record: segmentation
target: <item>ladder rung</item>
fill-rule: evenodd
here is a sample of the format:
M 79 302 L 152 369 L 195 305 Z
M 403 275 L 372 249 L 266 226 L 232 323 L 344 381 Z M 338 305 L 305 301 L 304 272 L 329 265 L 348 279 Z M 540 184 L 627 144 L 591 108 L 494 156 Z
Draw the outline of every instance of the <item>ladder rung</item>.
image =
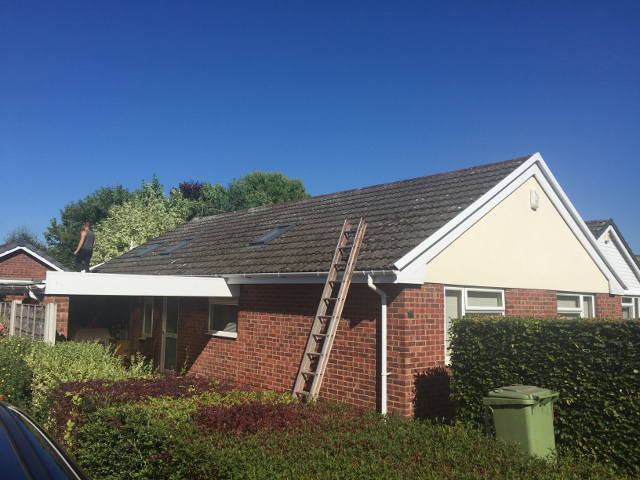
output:
M 358 229 L 350 229 L 352 230 L 347 230 L 343 233 L 348 234 L 349 234 L 349 235 L 357 233 Z
M 304 391 L 297 391 L 296 394 L 300 397 L 308 397 L 310 396 L 310 392 Z
M 302 373 L 302 375 L 303 375 L 311 377 L 313 377 L 317 374 L 314 372 L 309 371 L 305 371 L 300 373 Z
M 313 335 L 316 340 L 316 341 L 322 339 L 326 338 L 327 336 L 326 334 L 320 333 L 314 333 Z
M 321 355 L 321 353 L 317 352 L 307 352 L 307 356 L 308 355 L 310 359 L 320 357 Z
M 323 300 L 327 302 L 332 301 L 336 301 L 339 299 L 336 297 L 325 297 Z

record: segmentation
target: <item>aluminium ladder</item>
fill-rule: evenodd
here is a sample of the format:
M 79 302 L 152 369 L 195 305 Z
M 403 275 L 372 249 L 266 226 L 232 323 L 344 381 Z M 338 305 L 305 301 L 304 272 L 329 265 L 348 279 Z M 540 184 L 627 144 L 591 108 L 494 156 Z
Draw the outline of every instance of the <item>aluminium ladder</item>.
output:
M 292 395 L 301 399 L 317 399 L 327 365 L 329 356 L 341 316 L 366 228 L 366 224 L 361 217 L 357 227 L 353 228 L 347 219 L 345 220 L 335 252 L 315 318 L 313 322 L 297 376 Z M 343 275 L 338 278 L 339 272 Z

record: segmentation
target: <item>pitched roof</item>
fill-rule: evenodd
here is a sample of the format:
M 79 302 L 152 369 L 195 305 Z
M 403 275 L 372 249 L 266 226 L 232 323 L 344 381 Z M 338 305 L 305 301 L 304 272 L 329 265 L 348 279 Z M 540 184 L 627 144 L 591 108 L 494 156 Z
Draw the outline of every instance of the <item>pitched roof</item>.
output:
M 70 269 L 59 262 L 38 248 L 22 239 L 20 239 L 1 245 L 0 246 L 0 262 L 2 257 L 18 249 L 28 253 L 39 260 L 49 264 L 54 269 L 61 271 L 71 271 Z
M 630 256 L 636 263 L 640 268 L 640 260 L 636 254 L 635 255 L 626 241 L 615 223 L 612 219 L 605 219 L 603 220 L 595 220 L 585 221 L 585 223 L 596 239 L 599 239 L 604 233 L 608 227 L 612 227 L 615 231 L 617 236 L 620 240 Z
M 354 222 L 363 216 L 368 226 L 357 264 L 357 270 L 392 270 L 396 262 L 528 160 L 531 156 L 439 174 L 331 194 L 279 204 L 194 219 L 96 268 L 100 273 L 122 273 L 180 275 L 215 275 L 257 273 L 312 272 L 327 270 L 345 217 Z M 294 223 L 295 227 L 260 248 L 248 248 L 251 241 L 281 224 Z M 166 255 L 161 253 L 191 237 L 196 239 Z M 164 244 L 138 257 L 139 253 L 160 242 Z

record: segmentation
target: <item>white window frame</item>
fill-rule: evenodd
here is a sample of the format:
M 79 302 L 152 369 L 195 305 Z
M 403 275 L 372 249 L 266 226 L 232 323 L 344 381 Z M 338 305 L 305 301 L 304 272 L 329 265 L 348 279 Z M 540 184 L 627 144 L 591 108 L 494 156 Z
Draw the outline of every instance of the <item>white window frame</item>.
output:
M 632 319 L 639 318 L 640 314 L 640 297 L 627 296 L 623 296 L 621 299 L 622 308 L 630 307 L 630 314 L 629 318 Z
M 142 338 L 149 338 L 153 336 L 153 328 L 154 306 L 154 297 L 144 297 L 143 306 L 143 311 L 142 334 Z M 147 305 L 150 304 L 151 308 L 150 331 L 145 333 Z
M 207 334 L 213 336 L 217 337 L 230 338 L 237 338 L 238 334 L 237 332 L 238 328 L 238 318 L 236 318 L 236 332 L 228 332 L 217 330 L 211 329 L 213 309 L 215 305 L 234 306 L 238 306 L 238 298 L 234 297 L 230 298 L 226 297 L 209 297 L 209 313 L 207 321 Z
M 557 312 L 559 317 L 565 316 L 568 318 L 575 318 L 573 314 L 577 313 L 581 316 L 578 318 L 595 318 L 596 316 L 595 296 L 588 294 L 565 292 L 557 292 L 557 299 L 558 301 L 560 296 L 571 297 L 577 297 L 579 300 L 579 307 L 568 307 L 560 308 L 559 304 L 557 307 Z M 593 316 L 585 316 L 585 311 L 584 298 L 590 298 L 593 311 Z
M 462 317 L 468 314 L 492 314 L 505 316 L 505 304 L 504 289 L 485 288 L 473 287 L 444 286 L 445 305 L 446 307 L 446 295 L 447 291 L 453 291 L 460 292 L 461 296 L 461 303 L 460 308 Z M 468 305 L 468 292 L 479 292 L 500 293 L 500 301 L 501 305 L 496 307 L 472 306 Z M 448 352 L 448 347 L 450 343 L 450 321 L 445 312 L 444 327 L 445 365 L 450 365 L 450 356 Z

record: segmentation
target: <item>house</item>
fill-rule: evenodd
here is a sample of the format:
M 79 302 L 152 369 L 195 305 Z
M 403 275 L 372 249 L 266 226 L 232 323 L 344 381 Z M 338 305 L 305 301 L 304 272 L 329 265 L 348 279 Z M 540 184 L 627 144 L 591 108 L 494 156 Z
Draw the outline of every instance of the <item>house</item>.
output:
M 66 335 L 69 298 L 64 296 L 49 297 L 45 295 L 46 272 L 70 272 L 69 268 L 61 264 L 41 250 L 24 240 L 17 240 L 0 246 L 0 302 L 9 302 L 14 301 L 41 305 L 50 304 L 54 305 L 56 321 L 56 330 L 59 335 Z M 9 311 L 10 305 L 5 303 L 6 309 L 5 314 Z
M 622 305 L 622 318 L 636 318 L 640 317 L 640 263 L 637 256 L 634 254 L 612 219 L 606 220 L 594 220 L 585 222 L 595 238 L 599 247 L 611 264 L 619 273 L 626 285 L 625 292 L 621 299 Z
M 621 299 L 628 286 L 605 255 L 539 154 L 507 161 L 258 208 L 194 219 L 104 264 L 93 274 L 48 273 L 46 289 L 49 295 L 69 295 L 72 309 L 76 300 L 87 305 L 102 298 L 115 299 L 124 309 L 114 317 L 135 351 L 151 341 L 158 366 L 169 369 L 189 368 L 189 374 L 210 376 L 260 388 L 291 392 L 343 222 L 364 218 L 368 225 L 320 396 L 407 415 L 438 416 L 449 414 L 447 353 L 449 319 L 472 313 L 553 317 L 558 315 L 622 317 Z M 114 301 L 101 301 L 101 311 Z

